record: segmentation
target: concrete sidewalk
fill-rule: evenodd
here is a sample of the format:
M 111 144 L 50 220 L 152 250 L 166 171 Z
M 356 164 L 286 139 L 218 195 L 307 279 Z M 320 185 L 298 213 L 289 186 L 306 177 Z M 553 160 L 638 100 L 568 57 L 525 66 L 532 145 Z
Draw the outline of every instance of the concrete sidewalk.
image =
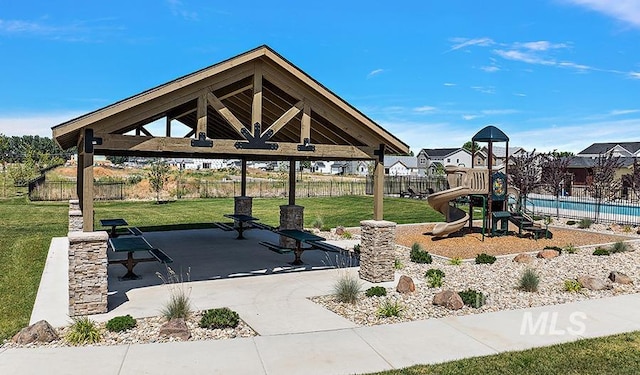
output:
M 436 363 L 469 357 L 555 344 L 583 338 L 640 330 L 640 294 L 627 295 L 558 305 L 368 327 L 361 327 L 309 301 L 307 297 L 330 293 L 338 272 L 357 272 L 356 268 L 338 270 L 334 269 L 306 272 L 285 272 L 252 277 L 230 278 L 189 283 L 194 307 L 198 309 L 227 306 L 236 311 L 261 336 L 223 340 L 74 348 L 0 349 L 0 374 L 125 374 L 185 372 L 215 374 L 341 374 L 364 373 L 400 368 L 417 364 Z M 67 245 L 63 239 L 53 239 L 31 321 L 45 319 L 66 324 L 66 294 L 60 287 L 64 280 Z M 156 315 L 166 297 L 166 287 L 161 284 L 129 289 L 126 293 L 126 302 L 119 304 L 107 314 L 91 316 L 94 320 L 105 321 L 114 316 L 128 314 L 139 317 Z M 395 286 L 395 282 L 382 284 L 388 287 Z

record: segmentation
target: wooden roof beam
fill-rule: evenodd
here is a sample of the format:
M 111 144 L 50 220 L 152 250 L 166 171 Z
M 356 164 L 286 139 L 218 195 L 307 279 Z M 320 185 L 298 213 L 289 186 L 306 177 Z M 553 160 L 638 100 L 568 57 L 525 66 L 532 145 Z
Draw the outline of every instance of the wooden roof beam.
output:
M 242 129 L 247 129 L 237 118 L 213 93 L 209 92 L 207 95 L 207 100 L 209 104 L 231 125 L 238 134 L 244 137 L 242 133 Z
M 263 135 L 271 130 L 275 134 L 300 112 L 304 106 L 304 102 L 301 100 L 283 114 L 267 129 L 261 134 Z

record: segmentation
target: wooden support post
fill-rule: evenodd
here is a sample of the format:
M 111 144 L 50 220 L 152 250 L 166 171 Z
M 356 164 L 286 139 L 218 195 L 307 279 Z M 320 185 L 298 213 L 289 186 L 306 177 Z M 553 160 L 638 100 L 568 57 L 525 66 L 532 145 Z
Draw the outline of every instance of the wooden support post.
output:
M 198 98 L 197 107 L 197 115 L 196 138 L 198 138 L 203 132 L 206 136 L 207 130 L 207 93 L 203 92 Z
M 295 205 L 296 185 L 296 169 L 295 167 L 296 163 L 294 159 L 290 159 L 289 174 L 289 205 Z
M 373 191 L 374 195 L 374 215 L 373 219 L 377 221 L 383 220 L 383 198 L 384 192 L 383 188 L 384 182 L 384 159 L 385 145 L 381 144 L 379 149 L 373 152 L 379 157 L 375 161 L 376 163 L 374 173 L 374 187 Z
M 93 192 L 94 188 L 94 184 L 93 161 L 94 163 L 93 153 L 82 152 L 78 156 L 78 163 L 82 165 L 83 172 L 82 173 L 82 198 L 80 201 L 83 218 L 83 232 L 93 232 L 94 228 L 94 223 L 93 202 L 94 196 Z
M 302 117 L 301 124 L 300 143 L 304 143 L 305 139 L 307 139 L 310 141 L 311 116 L 311 109 L 309 104 L 305 102 L 304 104 Z
M 254 76 L 253 83 L 253 90 L 252 113 L 252 120 L 251 125 L 258 123 L 262 125 L 262 103 L 263 105 L 262 96 L 262 68 L 260 64 L 256 63 Z
M 240 195 L 242 196 L 246 196 L 247 178 L 247 162 L 246 158 L 242 158 L 241 161 L 241 191 Z

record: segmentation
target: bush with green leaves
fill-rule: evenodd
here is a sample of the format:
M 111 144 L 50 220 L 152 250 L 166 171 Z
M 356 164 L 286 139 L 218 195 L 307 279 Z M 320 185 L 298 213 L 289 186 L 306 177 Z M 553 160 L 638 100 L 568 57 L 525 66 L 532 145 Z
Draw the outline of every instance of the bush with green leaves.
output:
M 386 296 L 387 294 L 387 289 L 381 286 L 374 286 L 372 287 L 371 287 L 365 291 L 365 295 L 368 297 L 381 296 Z
M 385 299 L 380 305 L 377 311 L 377 315 L 380 317 L 392 317 L 394 316 L 399 317 L 405 309 L 403 305 L 396 300 Z
M 187 292 L 182 288 L 174 288 L 170 294 L 169 300 L 163 306 L 160 311 L 163 316 L 169 320 L 177 318 L 181 318 L 186 319 L 191 313 L 191 309 L 190 298 Z
M 540 278 L 538 274 L 533 270 L 535 269 L 527 268 L 520 277 L 519 282 L 518 289 L 528 292 L 537 292 L 538 290 Z
M 439 269 L 431 268 L 425 272 L 425 278 L 427 278 L 431 277 L 435 275 L 440 277 L 443 278 L 445 277 L 445 272 Z
M 550 245 L 546 246 L 545 245 L 544 249 L 553 250 L 557 251 L 561 254 L 563 250 L 561 247 L 557 246 L 548 246 Z
M 362 286 L 360 282 L 357 277 L 345 272 L 338 279 L 334 285 L 334 296 L 338 302 L 347 303 L 355 303 L 360 292 L 361 292 Z
M 569 254 L 574 254 L 579 250 L 573 244 L 569 244 L 562 250 Z
M 627 243 L 626 243 L 622 241 L 617 241 L 612 245 L 610 249 L 609 248 L 610 253 L 614 253 L 625 252 L 629 251 L 629 247 L 628 247 Z
M 351 239 L 353 237 L 352 233 L 346 230 L 342 233 L 341 238 L 346 239 Z
M 320 217 L 316 217 L 312 223 L 312 226 L 317 229 L 320 229 L 324 227 L 324 222 L 322 218 Z
M 394 269 L 399 270 L 404 268 L 404 265 L 400 259 L 396 258 L 394 260 Z
M 410 260 L 415 263 L 427 264 L 431 264 L 432 262 L 432 257 L 427 251 L 423 250 L 420 244 L 416 243 L 415 242 L 412 246 L 410 253 Z
M 458 257 L 454 257 L 449 260 L 449 264 L 452 265 L 461 265 L 462 263 L 462 258 Z
M 442 287 L 443 283 L 443 276 L 440 275 L 442 274 L 434 274 L 432 275 L 427 277 L 427 279 L 428 283 L 431 288 L 437 288 Z
M 572 226 L 576 224 L 576 221 L 572 220 L 568 220 L 567 222 L 566 220 L 566 225 Z
M 581 291 L 583 287 L 582 286 L 577 280 L 573 279 L 568 279 L 564 281 L 564 290 L 570 292 L 577 292 Z
M 120 332 L 125 331 L 132 328 L 136 326 L 137 322 L 135 318 L 130 315 L 126 315 L 124 316 L 118 316 L 111 319 L 106 323 L 106 329 L 111 332 Z
M 600 247 L 596 247 L 596 248 L 593 253 L 593 255 L 600 256 L 608 256 L 610 255 L 610 251 L 607 249 Z
M 240 319 L 238 313 L 226 307 L 222 308 L 218 308 L 207 310 L 204 312 L 200 320 L 199 325 L 202 328 L 216 329 L 233 328 L 237 327 L 239 323 Z
M 594 221 L 588 218 L 582 218 L 578 223 L 578 228 L 582 229 L 586 229 L 590 228 Z
M 486 303 L 486 296 L 481 292 L 477 291 L 473 289 L 468 289 L 458 293 L 462 300 L 464 304 L 471 307 L 478 308 L 482 306 Z
M 77 317 L 73 318 L 73 322 L 69 329 L 69 330 L 65 337 L 66 341 L 73 345 L 79 345 L 96 343 L 101 340 L 101 336 L 100 331 L 95 322 L 94 322 L 85 316 L 83 317 Z
M 355 244 L 353 248 L 353 252 L 357 255 L 359 255 L 361 251 L 361 245 L 359 244 Z
M 481 253 L 476 256 L 475 261 L 476 264 L 492 264 L 496 261 L 496 257 L 485 253 Z

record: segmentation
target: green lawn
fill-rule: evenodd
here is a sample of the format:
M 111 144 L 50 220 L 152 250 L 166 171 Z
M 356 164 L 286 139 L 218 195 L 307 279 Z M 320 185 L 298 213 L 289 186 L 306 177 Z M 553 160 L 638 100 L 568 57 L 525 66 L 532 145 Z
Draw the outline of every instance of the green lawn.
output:
M 22 198 L 0 200 L 0 341 L 12 335 L 28 323 L 50 242 L 52 237 L 66 236 L 68 225 L 68 202 L 29 202 Z M 135 226 L 168 230 L 178 224 L 188 224 L 193 227 L 204 226 L 214 221 L 229 221 L 222 215 L 233 212 L 233 199 L 223 198 L 202 200 L 183 200 L 159 205 L 153 202 L 95 202 L 96 229 L 100 229 L 98 219 L 122 217 Z M 373 218 L 373 197 L 349 196 L 298 199 L 296 203 L 305 207 L 305 225 L 309 227 L 316 217 L 321 217 L 325 225 L 332 226 L 358 226 L 361 220 Z M 442 215 L 432 210 L 425 201 L 395 198 L 385 199 L 385 219 L 401 223 L 436 221 L 442 220 Z M 289 202 L 284 199 L 254 199 L 253 214 L 263 222 L 275 226 L 279 225 L 279 206 Z

